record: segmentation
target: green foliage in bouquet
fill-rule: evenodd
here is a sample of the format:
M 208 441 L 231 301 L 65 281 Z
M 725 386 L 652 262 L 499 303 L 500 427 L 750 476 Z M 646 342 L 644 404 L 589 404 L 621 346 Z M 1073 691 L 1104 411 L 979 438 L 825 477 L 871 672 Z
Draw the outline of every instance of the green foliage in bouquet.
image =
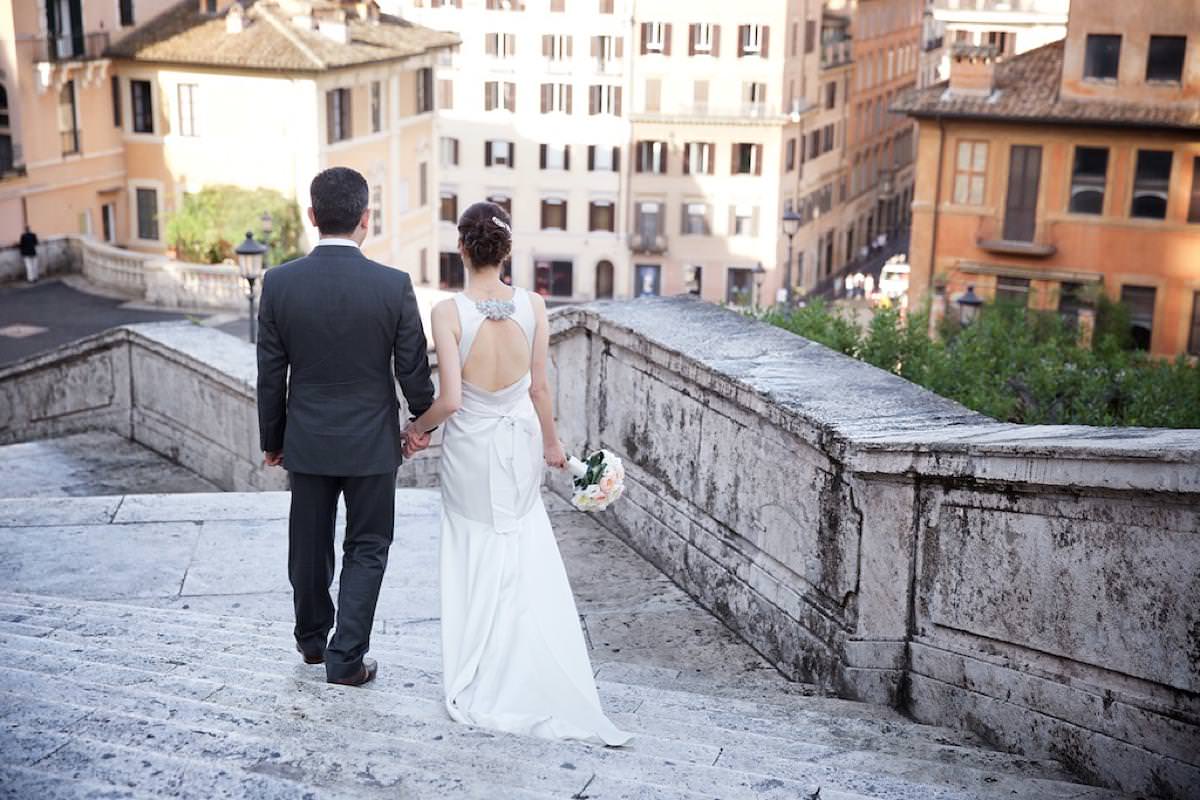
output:
M 604 457 L 603 452 L 598 451 L 582 461 L 587 465 L 587 470 L 583 476 L 574 479 L 574 487 L 582 489 L 599 482 L 604 470 Z
M 273 230 L 269 238 L 270 250 L 268 263 L 275 266 L 300 255 L 301 219 L 297 202 L 272 189 L 246 189 L 229 185 L 211 185 L 197 192 L 184 194 L 182 208 L 170 215 L 166 227 L 166 241 L 176 248 L 180 260 L 198 263 L 216 263 L 235 258 L 234 249 L 243 239 L 247 230 L 253 231 L 258 240 L 263 241 L 261 217 L 264 211 L 271 213 Z
M 789 313 L 771 309 L 761 315 L 761 319 L 896 374 L 995 419 L 1017 423 L 1200 428 L 1200 368 L 1182 356 L 1169 362 L 1132 350 L 1127 309 L 1102 297 L 1097 301 L 1097 320 L 1091 349 L 1078 346 L 1075 329 L 1054 312 L 1042 312 L 1005 304 L 986 305 L 976 322 L 964 328 L 948 314 L 937 339 L 930 338 L 928 311 L 910 314 L 907 323 L 896 309 L 879 309 L 866 330 L 860 330 L 846 314 L 819 301 Z

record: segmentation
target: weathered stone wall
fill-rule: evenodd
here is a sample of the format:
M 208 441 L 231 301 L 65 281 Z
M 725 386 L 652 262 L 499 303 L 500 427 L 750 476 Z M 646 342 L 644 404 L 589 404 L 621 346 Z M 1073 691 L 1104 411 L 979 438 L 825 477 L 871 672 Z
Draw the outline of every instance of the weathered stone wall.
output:
M 821 683 L 842 695 L 905 707 L 918 719 L 969 728 L 1007 749 L 1059 758 L 1087 776 L 1110 785 L 1172 797 L 1195 797 L 1200 767 L 1200 432 L 1000 424 L 893 376 L 785 332 L 710 305 L 675 298 L 595 304 L 556 318 L 553 348 L 561 432 L 573 451 L 605 446 L 628 464 L 629 494 L 599 518 L 729 624 L 787 674 Z
M 65 274 L 79 271 L 80 255 L 80 243 L 76 237 L 64 236 L 45 239 L 39 243 L 39 272 L 41 277 Z M 0 282 L 13 281 L 24 281 L 26 277 L 24 262 L 16 245 L 0 248 Z

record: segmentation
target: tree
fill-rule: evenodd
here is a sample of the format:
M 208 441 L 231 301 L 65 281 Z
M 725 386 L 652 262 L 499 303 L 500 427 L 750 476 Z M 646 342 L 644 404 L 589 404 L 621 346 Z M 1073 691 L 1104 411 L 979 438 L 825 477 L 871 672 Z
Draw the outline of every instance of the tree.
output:
M 180 259 L 200 263 L 218 263 L 235 257 L 234 249 L 248 231 L 253 231 L 258 239 L 263 240 L 261 217 L 264 211 L 271 213 L 273 229 L 270 239 L 269 263 L 275 265 L 296 257 L 300 251 L 301 221 L 297 203 L 275 190 L 266 188 L 248 189 L 230 185 L 211 185 L 197 192 L 184 194 L 182 207 L 170 216 L 166 228 L 166 240 L 176 248 Z

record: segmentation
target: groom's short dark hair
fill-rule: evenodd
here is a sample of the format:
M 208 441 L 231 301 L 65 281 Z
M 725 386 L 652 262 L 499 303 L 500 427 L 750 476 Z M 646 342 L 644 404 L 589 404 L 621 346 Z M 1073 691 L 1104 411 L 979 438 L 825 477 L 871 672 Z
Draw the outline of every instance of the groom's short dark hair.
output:
M 350 234 L 356 230 L 369 201 L 369 190 L 365 178 L 356 170 L 345 167 L 333 167 L 316 174 L 310 185 L 310 196 L 317 227 L 322 235 Z

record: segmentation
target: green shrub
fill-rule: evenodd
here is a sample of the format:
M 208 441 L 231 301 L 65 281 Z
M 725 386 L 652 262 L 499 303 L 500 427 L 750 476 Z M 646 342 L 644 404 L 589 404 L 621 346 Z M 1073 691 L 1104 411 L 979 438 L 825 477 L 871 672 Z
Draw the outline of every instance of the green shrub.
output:
M 182 207 L 169 217 L 166 227 L 166 237 L 169 244 L 175 247 L 180 259 L 200 263 L 219 263 L 228 258 L 235 258 L 234 249 L 244 238 L 246 231 L 253 231 L 258 239 L 262 239 L 261 216 L 264 211 L 271 213 L 273 226 L 267 263 L 276 265 L 299 255 L 302 227 L 297 203 L 275 190 L 261 188 L 252 190 L 228 185 L 213 185 L 183 196 Z
M 865 330 L 860 330 L 842 310 L 817 302 L 789 313 L 773 309 L 760 315 L 766 321 L 898 375 L 993 418 L 1016 423 L 1200 428 L 1200 368 L 1183 357 L 1171 362 L 1129 349 L 1129 312 L 1121 305 L 1100 299 L 1093 349 L 1078 346 L 1074 327 L 1065 324 L 1057 313 L 1034 311 L 1017 306 L 1000 304 L 987 305 L 973 324 L 963 327 L 947 317 L 936 340 L 930 337 L 928 311 L 911 313 L 906 323 L 896 309 L 879 309 Z

